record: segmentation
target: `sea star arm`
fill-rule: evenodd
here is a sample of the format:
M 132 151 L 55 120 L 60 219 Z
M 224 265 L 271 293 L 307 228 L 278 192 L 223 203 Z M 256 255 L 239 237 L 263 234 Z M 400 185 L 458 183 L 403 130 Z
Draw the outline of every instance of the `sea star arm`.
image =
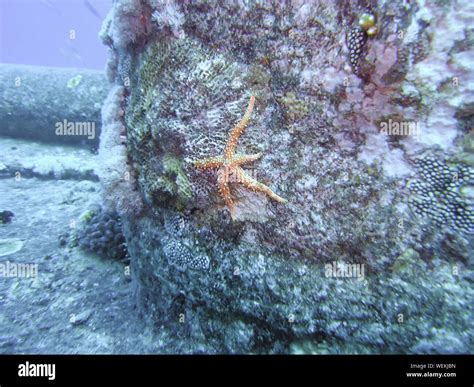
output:
M 280 203 L 287 203 L 287 200 L 281 197 L 275 193 L 268 187 L 249 176 L 239 167 L 237 167 L 234 172 L 237 176 L 240 182 L 247 188 L 252 191 L 262 193 L 274 200 Z
M 231 215 L 231 218 L 234 219 L 235 217 L 235 212 L 234 203 L 232 199 L 229 185 L 228 181 L 229 181 L 228 175 L 225 171 L 221 171 L 218 176 L 218 181 L 219 191 Z
M 245 114 L 238 124 L 231 130 L 228 141 L 224 150 L 224 155 L 194 161 L 193 165 L 197 168 L 204 169 L 218 169 L 218 184 L 220 195 L 223 197 L 224 201 L 230 212 L 232 219 L 235 219 L 235 208 L 230 189 L 229 183 L 240 183 L 253 192 L 259 192 L 280 203 L 287 203 L 287 200 L 276 194 L 268 187 L 247 175 L 241 166 L 252 162 L 262 157 L 261 153 L 249 155 L 235 154 L 235 150 L 239 139 L 249 122 L 254 105 L 255 97 L 251 95 Z
M 231 166 L 238 166 L 250 163 L 255 161 L 262 157 L 262 153 L 257 153 L 259 154 L 245 155 L 235 155 L 232 160 L 231 164 L 233 165 Z
M 229 140 L 226 146 L 224 153 L 224 157 L 227 159 L 231 159 L 235 151 L 239 137 L 240 137 L 248 123 L 254 106 L 255 97 L 251 95 L 247 109 L 243 117 L 239 123 L 233 128 L 229 136 Z
M 204 169 L 213 169 L 221 167 L 224 164 L 224 160 L 223 156 L 217 156 L 215 157 L 211 157 L 200 160 L 198 160 L 194 161 L 193 165 L 197 168 Z

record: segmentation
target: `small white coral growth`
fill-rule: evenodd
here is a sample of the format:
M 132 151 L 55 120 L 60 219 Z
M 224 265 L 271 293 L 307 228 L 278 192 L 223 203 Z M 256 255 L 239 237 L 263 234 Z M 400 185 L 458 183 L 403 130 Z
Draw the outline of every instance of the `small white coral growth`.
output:
M 112 43 L 110 35 L 110 30 L 114 13 L 114 8 L 112 8 L 108 13 L 102 23 L 101 28 L 98 35 L 101 40 L 103 44 L 110 46 L 112 45 Z
M 126 48 L 129 44 L 137 42 L 141 38 L 149 34 L 151 28 L 149 14 L 149 9 L 139 0 L 123 0 L 116 3 L 105 19 L 102 26 L 99 36 L 105 44 L 120 48 Z
M 124 99 L 124 88 L 120 86 L 115 86 L 110 92 L 104 103 L 102 110 L 102 128 L 100 140 L 99 159 L 99 166 L 97 171 L 100 179 L 102 192 L 105 206 L 110 210 L 118 212 L 122 216 L 127 213 L 138 214 L 142 208 L 142 202 L 139 193 L 134 189 L 135 181 L 133 174 L 127 163 L 126 147 L 122 144 L 121 139 L 125 130 L 123 122 L 123 111 L 121 107 Z
M 168 30 L 172 33 L 174 37 L 179 37 L 182 33 L 182 26 L 185 21 L 184 15 L 181 13 L 176 4 L 161 0 L 155 2 L 155 10 L 152 15 L 152 20 L 157 24 L 160 31 Z

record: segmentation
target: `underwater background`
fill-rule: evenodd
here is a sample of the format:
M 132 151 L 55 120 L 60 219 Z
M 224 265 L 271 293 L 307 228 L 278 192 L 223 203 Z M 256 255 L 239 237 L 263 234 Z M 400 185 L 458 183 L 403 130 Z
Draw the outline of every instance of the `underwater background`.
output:
M 446 354 L 474 352 L 474 49 L 474 5 L 468 0 L 449 1 L 183 0 L 0 0 L 0 353 L 117 354 L 127 353 L 206 354 L 380 354 L 395 353 Z

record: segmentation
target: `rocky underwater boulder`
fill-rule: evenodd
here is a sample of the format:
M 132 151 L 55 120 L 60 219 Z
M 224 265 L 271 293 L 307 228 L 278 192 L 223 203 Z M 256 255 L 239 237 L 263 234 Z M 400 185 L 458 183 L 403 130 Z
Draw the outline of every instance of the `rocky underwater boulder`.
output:
M 85 69 L 63 68 L 10 64 L 0 64 L 0 136 L 52 144 L 57 144 L 77 146 L 95 151 L 98 147 L 101 128 L 101 107 L 108 92 L 109 85 L 103 71 L 98 71 Z
M 102 27 L 101 38 L 111 48 L 107 74 L 113 86 L 103 107 L 100 149 L 100 176 L 106 204 L 122 218 L 139 313 L 175 336 L 175 353 L 404 353 L 473 352 L 473 199 L 474 173 L 471 123 L 474 82 L 469 19 L 474 13 L 468 2 L 424 4 L 416 2 L 252 2 L 117 0 Z

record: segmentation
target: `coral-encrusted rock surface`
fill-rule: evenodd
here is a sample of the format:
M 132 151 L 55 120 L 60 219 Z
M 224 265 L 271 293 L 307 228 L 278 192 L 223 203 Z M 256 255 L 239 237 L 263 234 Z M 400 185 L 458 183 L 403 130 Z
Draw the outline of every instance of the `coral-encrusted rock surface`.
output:
M 102 71 L 68 68 L 47 67 L 15 64 L 0 64 L 0 136 L 52 144 L 71 145 L 96 150 L 99 144 L 99 136 L 101 128 L 101 120 L 100 109 L 108 90 L 107 78 Z
M 115 84 L 104 105 L 100 152 L 102 189 L 109 207 L 122 217 L 139 311 L 172 336 L 173 352 L 342 353 L 460 353 L 473 352 L 473 204 L 474 172 L 472 119 L 474 99 L 472 20 L 474 8 L 468 1 L 434 2 L 291 1 L 287 2 L 117 0 L 102 27 L 101 38 L 110 48 L 108 78 Z M 252 177 L 289 201 L 284 205 L 252 191 L 238 180 L 230 184 L 236 211 L 232 220 L 218 188 L 222 181 L 215 170 L 204 171 L 193 166 L 195 160 L 222 155 L 231 130 L 242 117 L 252 94 L 256 101 L 248 127 L 238 140 L 237 154 L 263 154 L 251 167 L 244 167 Z M 345 265 L 355 270 L 342 273 L 328 270 Z

